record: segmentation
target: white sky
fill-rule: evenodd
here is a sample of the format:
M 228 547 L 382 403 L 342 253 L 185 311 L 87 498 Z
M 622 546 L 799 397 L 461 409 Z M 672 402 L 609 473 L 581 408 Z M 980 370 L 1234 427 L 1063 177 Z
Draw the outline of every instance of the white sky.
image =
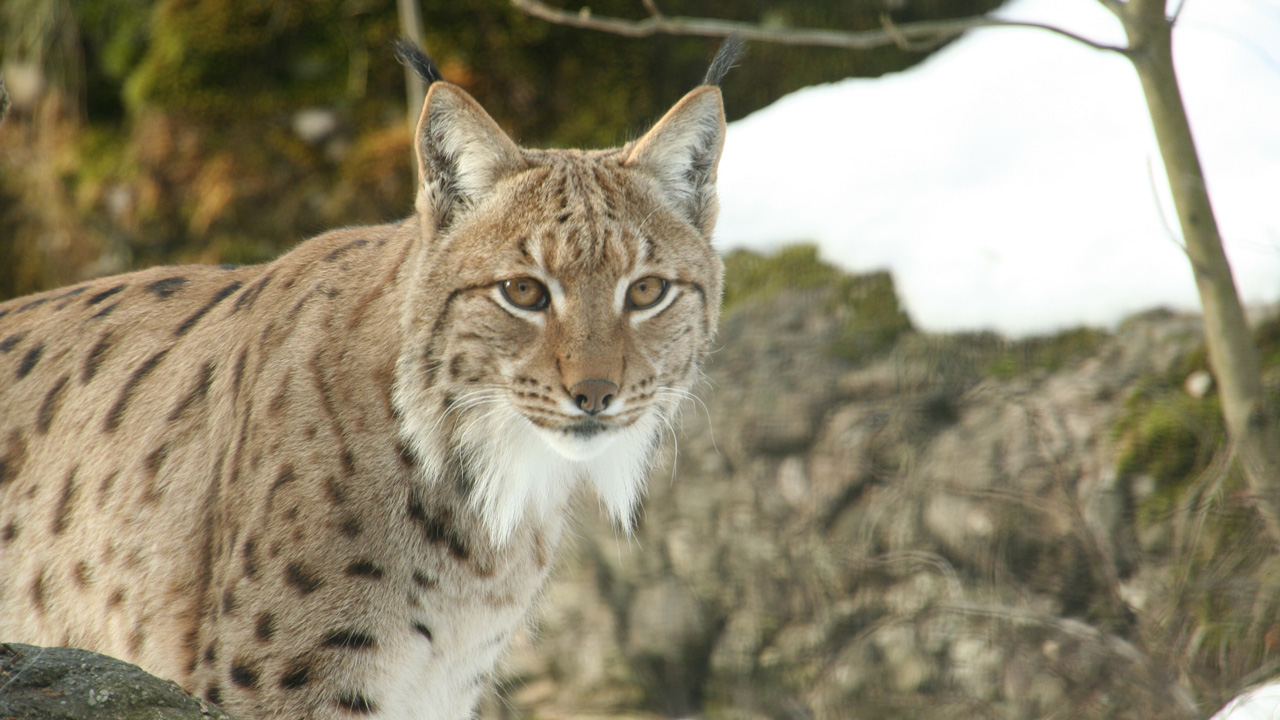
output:
M 1077 325 L 1112 326 L 1127 314 L 1153 307 L 1199 308 L 1187 260 L 1165 226 L 1177 227 L 1138 81 L 1127 60 L 1046 32 L 1026 29 L 993 29 L 973 33 L 908 71 L 876 79 L 854 79 L 801 90 L 730 126 L 719 178 L 722 210 L 716 238 L 721 249 L 744 247 L 767 250 L 795 241 L 817 241 L 825 258 L 852 272 L 889 268 L 914 323 L 930 331 L 994 329 L 1013 335 L 1043 333 Z M 1230 260 L 1246 304 L 1280 301 L 1280 0 L 1188 0 L 1174 36 L 1177 68 Z M 1094 0 L 1017 0 L 1000 13 L 1007 17 L 1050 22 L 1103 42 L 1120 43 L 1124 37 L 1118 21 Z

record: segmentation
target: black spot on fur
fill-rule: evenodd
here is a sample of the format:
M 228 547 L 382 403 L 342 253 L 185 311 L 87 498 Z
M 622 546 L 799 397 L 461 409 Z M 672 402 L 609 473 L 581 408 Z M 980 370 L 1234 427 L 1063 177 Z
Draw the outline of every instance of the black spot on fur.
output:
M 255 578 L 257 573 L 256 547 L 257 543 L 255 538 L 249 538 L 245 543 L 243 550 L 244 570 L 245 575 L 250 578 Z
M 424 624 L 415 620 L 412 624 L 413 630 L 424 636 L 429 641 L 433 641 L 433 635 L 430 629 Z
M 341 507 L 349 500 L 346 491 L 335 476 L 331 476 L 326 479 L 326 493 L 335 506 Z
M 247 288 L 238 295 L 231 313 L 236 313 L 243 309 L 250 309 L 262 291 L 271 280 L 273 275 L 266 275 L 260 280 Z
M 248 347 L 242 349 L 235 366 L 233 378 L 233 394 L 238 395 L 246 366 Z
M 101 507 L 119 475 L 119 471 L 114 471 L 104 476 L 98 490 L 98 505 Z
M 371 714 L 376 712 L 377 708 L 375 703 L 363 695 L 358 693 L 345 692 L 339 695 L 335 701 L 338 706 L 349 712 L 357 714 Z
M 279 488 L 296 480 L 297 476 L 293 466 L 286 464 L 282 468 L 274 481 L 268 491 L 267 504 L 268 511 L 274 499 L 275 494 Z
M 220 686 L 212 685 L 205 690 L 205 697 L 207 701 L 215 705 L 220 705 L 222 700 Z
M 192 329 L 196 323 L 221 302 L 234 292 L 241 287 L 242 283 L 237 281 L 222 288 L 202 307 L 183 321 L 174 331 L 174 335 L 180 337 L 184 335 Z
M 137 626 L 131 631 L 128 643 L 130 654 L 135 657 L 141 653 L 146 639 L 146 632 L 143 627 Z
M 47 297 L 45 298 L 41 298 L 29 301 L 16 309 L 13 313 L 15 315 L 23 313 L 29 310 L 47 303 L 52 299 Z
M 155 354 L 137 368 L 122 389 L 117 401 L 108 414 L 104 426 L 105 432 L 113 432 L 118 429 L 126 408 L 138 386 L 159 364 L 170 350 L 166 349 Z
M 54 385 L 46 395 L 38 411 L 36 429 L 39 434 L 47 434 L 51 426 L 57 411 L 61 395 L 69 379 L 69 375 L 63 375 Z
M 234 593 L 231 589 L 226 589 L 223 593 L 221 603 L 221 610 L 222 614 L 230 614 L 234 612 L 237 606 L 237 602 Z
M 347 516 L 342 522 L 339 528 L 341 533 L 348 538 L 354 538 L 360 535 L 362 531 L 362 527 L 359 519 L 353 516 Z
M 82 559 L 76 563 L 73 573 L 73 578 L 77 586 L 83 588 L 87 587 L 92 582 L 91 569 L 88 561 Z
M 11 520 L 0 532 L 0 541 L 7 543 L 19 535 L 19 527 L 16 520 Z
M 214 361 L 210 360 L 203 364 L 200 373 L 188 394 L 177 404 L 167 419 L 172 422 L 180 418 L 187 409 L 206 399 L 212 383 L 215 366 Z
M 280 687 L 286 689 L 296 689 L 306 685 L 309 680 L 310 674 L 310 669 L 309 665 L 301 661 L 295 661 L 286 671 L 281 677 L 279 683 Z
M 305 568 L 299 563 L 290 563 L 285 570 L 285 578 L 288 583 L 296 588 L 301 594 L 306 595 L 313 593 L 323 585 L 323 580 Z
M 376 640 L 372 635 L 352 629 L 338 629 L 330 632 L 324 639 L 322 643 L 324 647 L 358 650 L 370 649 L 376 647 Z
M 407 469 L 415 468 L 415 461 L 411 449 L 401 440 L 397 440 L 396 446 L 401 466 Z
M 382 568 L 370 560 L 357 560 L 349 564 L 346 569 L 346 575 L 354 577 L 364 577 L 375 580 L 380 580 L 383 576 L 384 572 Z
M 78 468 L 73 468 L 68 474 L 63 484 L 55 510 L 51 529 L 54 535 L 58 535 L 62 533 L 66 526 L 71 506 L 76 492 L 75 482 L 75 476 Z
M 166 299 L 170 297 L 184 286 L 188 281 L 186 277 L 167 277 L 150 283 L 144 288 L 161 299 Z
M 81 286 L 70 290 L 53 298 L 56 301 L 61 301 L 60 303 L 55 309 L 60 310 L 66 307 L 71 302 L 70 298 L 73 298 L 85 292 L 88 288 L 87 286 Z
M 92 315 L 90 319 L 99 319 L 109 315 L 121 304 L 117 302 L 109 305 L 105 306 L 93 315 Z
M 81 380 L 82 384 L 87 384 L 94 376 L 97 372 L 108 350 L 112 344 L 112 337 L 110 332 L 103 335 L 93 347 L 86 358 Z
M 25 333 L 19 332 L 10 335 L 0 342 L 0 352 L 7 353 L 11 352 L 16 345 L 20 343 L 25 336 Z
M 217 658 L 217 649 L 216 644 L 212 643 L 203 651 L 203 661 L 207 664 L 215 663 Z
M 92 296 L 86 301 L 85 306 L 93 306 L 114 295 L 126 289 L 127 284 L 120 284 Z
M 44 344 L 39 344 L 29 350 L 24 357 L 17 370 L 16 374 L 18 379 L 23 379 L 32 371 L 37 364 L 44 350 Z
M 26 457 L 27 445 L 25 440 L 17 429 L 12 429 L 8 437 L 5 446 L 4 455 L 0 457 L 0 487 L 16 479 L 21 471 Z
M 442 544 L 446 545 L 450 554 L 456 559 L 466 561 L 470 556 L 470 551 L 460 534 L 452 524 L 452 514 L 446 510 L 438 513 L 428 513 L 417 495 L 411 492 L 408 507 L 408 513 L 411 519 L 419 524 L 427 541 L 433 544 Z
M 422 589 L 428 589 L 436 587 L 439 580 L 432 576 L 425 571 L 419 569 L 414 571 L 412 577 L 415 584 Z
M 43 613 L 45 609 L 45 595 L 44 580 L 46 571 L 42 569 L 40 573 L 34 579 L 31 585 L 30 592 L 32 603 L 38 612 Z
M 159 474 L 160 469 L 165 461 L 168 457 L 170 450 L 170 446 L 166 443 L 161 445 L 147 455 L 144 462 L 147 473 L 153 478 Z
M 364 246 L 368 244 L 368 240 L 363 239 L 359 239 L 350 242 L 330 252 L 324 259 L 325 262 L 333 262 L 351 250 L 357 248 Z
M 316 292 L 312 291 L 303 295 L 295 304 L 286 316 L 286 320 L 292 323 L 305 305 L 314 297 L 315 293 Z
M 288 404 L 288 388 L 289 380 L 287 376 L 286 379 L 268 405 L 268 415 L 272 417 L 278 417 L 284 413 Z
M 238 660 L 232 663 L 230 673 L 231 680 L 237 685 L 254 691 L 257 687 L 259 676 L 257 669 L 246 663 L 242 660 Z
M 255 628 L 255 637 L 262 642 L 270 642 L 275 629 L 275 620 L 273 614 L 269 613 L 263 613 L 258 616 Z

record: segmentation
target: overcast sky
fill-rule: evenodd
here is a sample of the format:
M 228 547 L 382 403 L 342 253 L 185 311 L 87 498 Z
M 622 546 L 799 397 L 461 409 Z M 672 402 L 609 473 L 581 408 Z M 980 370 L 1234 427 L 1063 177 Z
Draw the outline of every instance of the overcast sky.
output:
M 890 269 L 914 323 L 930 331 L 993 329 L 1020 336 L 1085 324 L 1106 327 L 1136 311 L 1158 306 L 1192 309 L 1199 307 L 1187 261 L 1169 228 L 1177 226 L 1137 78 L 1127 60 L 1040 30 L 993 29 L 970 34 L 911 70 L 875 79 L 854 79 L 801 90 L 730 126 L 720 174 L 722 213 L 717 235 L 719 247 L 770 249 L 791 241 L 817 241 L 825 258 L 849 270 Z M 1214 203 L 1238 284 L 1248 304 L 1280 301 L 1280 0 L 1188 0 L 1175 34 L 1176 62 Z M 1094 0 L 1017 0 L 1001 12 L 1003 16 L 1052 22 L 1103 42 L 1123 41 L 1119 22 Z

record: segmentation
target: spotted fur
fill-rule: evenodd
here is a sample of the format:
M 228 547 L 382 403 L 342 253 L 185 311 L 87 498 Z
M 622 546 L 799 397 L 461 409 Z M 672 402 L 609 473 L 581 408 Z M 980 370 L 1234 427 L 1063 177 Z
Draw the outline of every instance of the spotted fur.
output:
M 543 151 L 518 148 L 462 89 L 437 81 L 428 94 L 417 134 L 421 183 L 414 214 L 399 223 L 337 230 L 306 241 L 274 262 L 249 268 L 159 267 L 0 304 L 0 640 L 87 647 L 137 663 L 246 718 L 468 718 L 512 634 L 524 621 L 546 577 L 576 486 L 590 487 L 620 526 L 630 524 L 656 450 L 716 330 L 722 267 L 710 244 L 716 209 L 713 181 L 725 130 L 719 90 L 706 85 L 691 92 L 645 135 L 620 150 Z M 519 308 L 504 292 L 504 281 L 523 278 L 546 291 L 545 307 Z

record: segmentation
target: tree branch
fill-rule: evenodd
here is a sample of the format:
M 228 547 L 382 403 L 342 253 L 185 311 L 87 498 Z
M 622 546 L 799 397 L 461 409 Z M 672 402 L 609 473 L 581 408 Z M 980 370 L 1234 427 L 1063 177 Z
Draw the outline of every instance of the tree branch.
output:
M 1119 0 L 1098 0 L 1103 6 L 1119 18 L 1123 19 L 1124 7 L 1124 3 Z
M 986 17 L 976 17 L 916 22 L 898 25 L 888 24 L 883 30 L 841 31 L 804 28 L 769 28 L 749 22 L 661 15 L 650 0 L 644 2 L 651 16 L 638 20 L 593 15 L 586 6 L 576 13 L 549 6 L 541 0 L 511 0 L 513 6 L 529 15 L 557 24 L 639 38 L 661 34 L 712 37 L 725 37 L 735 34 L 746 40 L 789 45 L 828 47 L 862 50 L 894 45 L 913 50 L 931 49 L 973 29 L 997 27 L 1020 27 L 1046 30 L 1100 50 L 1128 54 L 1128 48 L 1104 44 L 1051 25 Z

